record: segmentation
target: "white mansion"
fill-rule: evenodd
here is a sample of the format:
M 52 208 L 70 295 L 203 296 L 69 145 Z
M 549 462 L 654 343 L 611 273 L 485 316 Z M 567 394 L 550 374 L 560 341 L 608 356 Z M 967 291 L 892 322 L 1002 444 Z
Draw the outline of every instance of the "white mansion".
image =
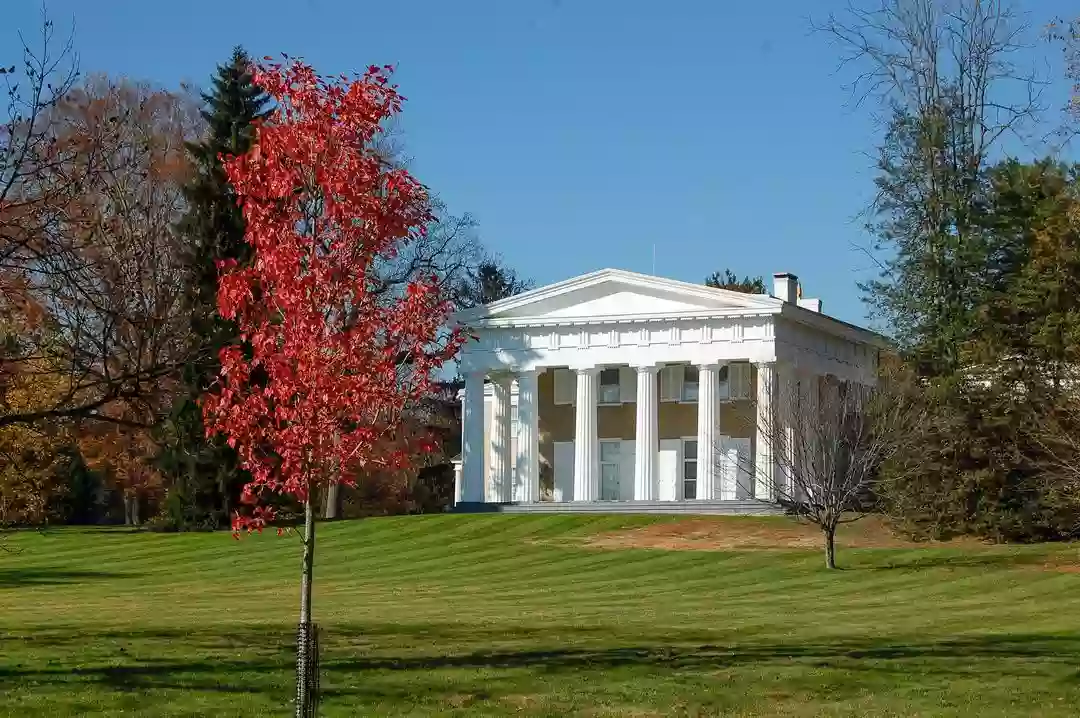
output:
M 875 382 L 881 337 L 823 314 L 820 300 L 799 298 L 797 277 L 777 273 L 772 296 L 739 293 L 608 268 L 546 286 L 458 315 L 477 337 L 462 350 L 463 451 L 457 469 L 456 502 L 459 510 L 565 510 L 736 511 L 773 502 L 779 474 L 768 441 L 757 420 L 773 410 L 778 379 L 794 375 L 805 387 L 825 376 L 862 383 Z

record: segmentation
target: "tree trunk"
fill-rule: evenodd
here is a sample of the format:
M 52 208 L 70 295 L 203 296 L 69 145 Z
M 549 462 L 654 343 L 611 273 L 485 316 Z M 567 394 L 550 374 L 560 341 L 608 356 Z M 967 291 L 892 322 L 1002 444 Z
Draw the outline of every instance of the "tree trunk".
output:
M 305 521 L 303 549 L 300 622 L 306 624 L 311 622 L 311 602 L 315 531 L 314 511 L 310 491 L 305 501 Z
M 134 524 L 133 519 L 133 513 L 132 498 L 126 491 L 123 495 L 124 519 L 124 526 L 130 526 Z
M 835 558 L 835 538 L 836 526 L 823 527 L 825 541 L 826 559 L 826 567 L 829 569 L 836 569 Z
M 132 526 L 139 526 L 140 522 L 139 509 L 139 496 L 136 494 L 131 497 L 132 512 Z
M 324 519 L 329 520 L 333 520 L 338 518 L 339 508 L 339 493 L 340 485 L 336 482 L 331 482 L 326 489 L 325 500 Z
M 311 621 L 311 613 L 313 566 L 315 542 L 315 510 L 310 489 L 305 501 L 305 521 L 303 545 L 300 620 L 298 630 L 297 653 L 297 688 L 295 718 L 314 718 L 316 712 L 318 696 L 318 675 L 319 669 L 317 628 Z
M 222 507 L 224 518 L 225 526 L 231 526 L 232 520 L 227 481 L 224 475 L 219 474 L 218 481 L 218 488 L 221 495 Z

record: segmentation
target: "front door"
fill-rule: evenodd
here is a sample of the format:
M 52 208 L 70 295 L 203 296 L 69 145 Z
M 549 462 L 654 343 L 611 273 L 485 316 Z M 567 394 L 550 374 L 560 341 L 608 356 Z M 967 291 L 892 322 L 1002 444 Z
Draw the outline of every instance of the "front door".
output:
M 613 441 L 601 440 L 599 444 L 600 452 L 600 500 L 610 501 L 621 499 L 620 478 L 621 456 L 620 451 L 621 441 Z
M 678 501 L 678 483 L 680 476 L 679 470 L 681 450 L 681 439 L 662 439 L 659 443 L 659 448 L 657 470 L 657 495 L 659 501 Z
M 553 500 L 557 502 L 568 502 L 573 500 L 574 474 L 574 442 L 554 442 L 554 493 Z

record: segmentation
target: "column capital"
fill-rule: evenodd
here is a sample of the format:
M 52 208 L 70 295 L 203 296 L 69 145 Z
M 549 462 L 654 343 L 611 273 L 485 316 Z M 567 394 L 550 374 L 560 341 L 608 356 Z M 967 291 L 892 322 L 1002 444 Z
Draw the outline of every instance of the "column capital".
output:
M 662 364 L 657 362 L 653 362 L 649 363 L 636 363 L 629 365 L 639 373 L 657 373 L 662 368 Z
M 579 376 L 586 375 L 598 375 L 602 369 L 602 367 L 592 365 L 590 366 L 572 366 L 569 368 Z
M 706 362 L 701 362 L 694 364 L 701 370 L 718 370 L 730 363 L 729 361 L 708 361 Z

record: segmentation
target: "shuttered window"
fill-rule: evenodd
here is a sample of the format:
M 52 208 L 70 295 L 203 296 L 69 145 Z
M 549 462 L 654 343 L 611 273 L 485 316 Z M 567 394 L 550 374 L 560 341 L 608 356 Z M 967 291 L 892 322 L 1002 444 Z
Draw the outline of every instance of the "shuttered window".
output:
M 618 368 L 602 369 L 599 378 L 599 404 L 619 404 L 621 400 L 620 397 L 620 372 Z
M 680 400 L 686 402 L 697 402 L 699 397 L 699 368 L 696 366 L 687 366 L 683 368 L 683 377 Z
M 682 395 L 683 372 L 685 367 L 681 365 L 673 365 L 663 367 L 660 372 L 660 400 L 664 402 L 675 402 L 679 401 Z
M 753 387 L 752 376 L 752 365 L 746 362 L 731 363 L 728 367 L 727 395 L 725 398 L 732 400 L 748 400 L 752 398 L 752 391 Z
M 573 404 L 575 401 L 576 389 L 576 376 L 574 372 L 569 369 L 564 368 L 554 369 L 554 404 Z
M 683 440 L 683 457 L 682 476 L 683 500 L 693 500 L 697 498 L 697 476 L 698 478 L 697 444 L 697 440 Z

